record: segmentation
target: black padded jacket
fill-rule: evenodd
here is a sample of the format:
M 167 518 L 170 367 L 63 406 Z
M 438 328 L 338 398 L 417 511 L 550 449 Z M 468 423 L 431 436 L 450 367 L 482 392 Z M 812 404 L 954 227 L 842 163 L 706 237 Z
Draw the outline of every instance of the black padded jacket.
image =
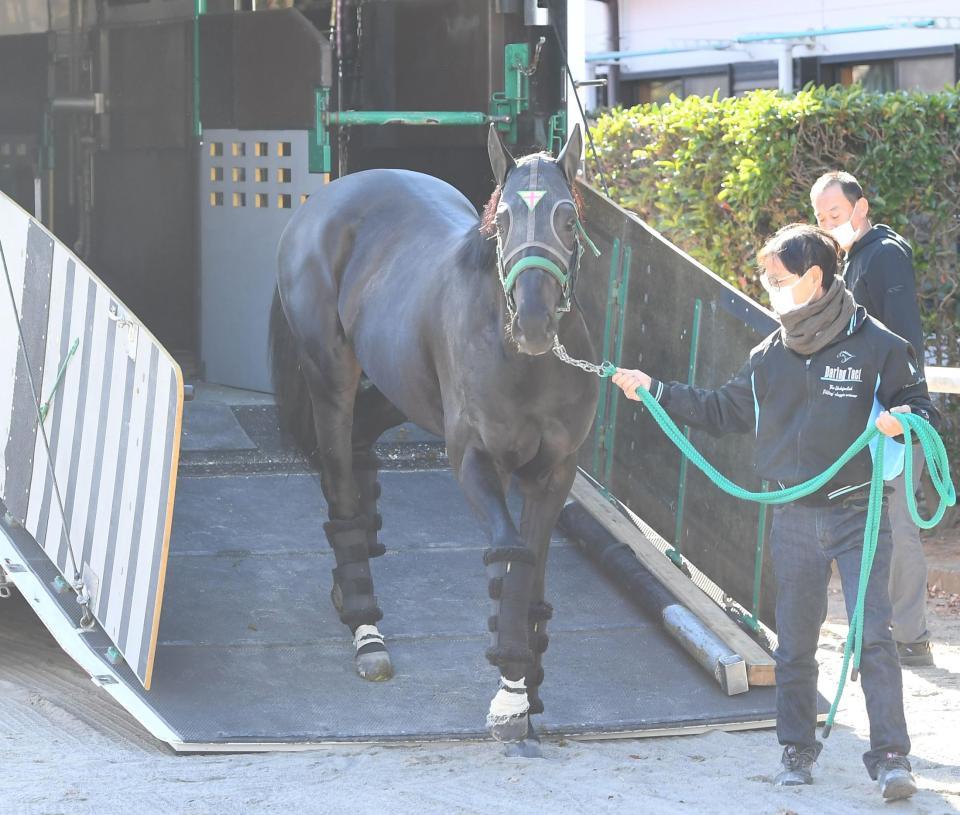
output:
M 782 487 L 795 485 L 823 472 L 848 448 L 883 409 L 906 405 L 938 428 L 940 418 L 929 397 L 925 379 L 911 345 L 870 317 L 859 305 L 849 325 L 828 346 L 809 356 L 799 355 L 784 346 L 780 328 L 755 347 L 739 372 L 719 389 L 703 389 L 676 382 L 651 381 L 650 391 L 674 420 L 716 435 L 753 432 L 756 436 L 755 467 L 760 477 Z M 805 503 L 828 503 L 856 493 L 870 483 L 873 462 L 870 453 L 865 449 L 840 470 L 835 478 Z M 889 479 L 902 456 L 902 436 L 900 441 L 889 440 L 885 455 L 885 470 Z
M 846 284 L 857 302 L 865 307 L 869 315 L 880 321 L 889 329 L 910 342 L 917 354 L 922 368 L 924 361 L 924 344 L 911 247 L 905 239 L 885 224 L 877 224 L 852 246 L 847 256 L 844 274 Z

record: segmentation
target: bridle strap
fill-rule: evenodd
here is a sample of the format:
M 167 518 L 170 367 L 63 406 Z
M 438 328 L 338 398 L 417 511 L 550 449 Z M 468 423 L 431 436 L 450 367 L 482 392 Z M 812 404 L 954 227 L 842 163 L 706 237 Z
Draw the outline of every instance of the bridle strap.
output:
M 538 268 L 548 273 L 554 277 L 565 292 L 569 282 L 569 276 L 555 263 L 550 259 L 540 256 L 527 256 L 513 264 L 503 283 L 505 292 L 509 295 L 512 291 L 520 274 L 524 271 L 531 268 Z

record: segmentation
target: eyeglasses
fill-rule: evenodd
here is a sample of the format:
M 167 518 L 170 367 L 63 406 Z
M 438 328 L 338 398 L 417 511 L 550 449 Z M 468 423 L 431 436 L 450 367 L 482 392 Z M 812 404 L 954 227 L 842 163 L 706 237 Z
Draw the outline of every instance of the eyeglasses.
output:
M 791 284 L 791 281 L 797 282 L 798 276 L 796 275 L 791 275 L 787 277 L 776 279 L 769 278 L 765 273 L 760 273 L 760 281 L 762 286 L 769 291 L 772 290 L 779 290 L 785 286 Z

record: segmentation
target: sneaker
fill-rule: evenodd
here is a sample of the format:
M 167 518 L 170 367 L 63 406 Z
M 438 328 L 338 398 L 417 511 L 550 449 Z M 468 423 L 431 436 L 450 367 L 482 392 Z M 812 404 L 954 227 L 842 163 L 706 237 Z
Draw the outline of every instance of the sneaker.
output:
M 934 666 L 933 656 L 929 640 L 921 640 L 913 643 L 905 643 L 897 642 L 896 644 L 899 661 L 902 666 L 913 667 L 917 667 Z
M 877 781 L 884 799 L 889 801 L 905 799 L 913 795 L 918 789 L 914 778 L 911 773 L 911 765 L 906 756 L 895 753 L 888 753 L 877 763 Z
M 814 748 L 798 748 L 794 745 L 789 745 L 784 748 L 781 760 L 783 768 L 774 779 L 775 786 L 798 786 L 813 783 L 812 768 L 816 762 L 818 750 Z

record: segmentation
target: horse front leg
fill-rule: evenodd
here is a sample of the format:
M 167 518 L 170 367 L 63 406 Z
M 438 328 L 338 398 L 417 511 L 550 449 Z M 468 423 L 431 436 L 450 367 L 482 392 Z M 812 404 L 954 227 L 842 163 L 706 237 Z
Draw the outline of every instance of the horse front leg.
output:
M 573 483 L 576 473 L 576 456 L 572 455 L 547 471 L 534 475 L 519 473 L 519 485 L 524 498 L 521 519 L 521 533 L 526 546 L 535 553 L 535 570 L 528 616 L 528 640 L 532 656 L 527 672 L 527 689 L 530 714 L 543 713 L 543 704 L 538 693 L 544 678 L 542 659 L 548 645 L 547 624 L 553 613 L 553 607 L 545 601 L 545 575 L 552 532 Z
M 524 545 L 509 512 L 506 501 L 507 474 L 500 471 L 489 453 L 477 447 L 470 447 L 465 451 L 457 469 L 460 484 L 473 509 L 486 524 L 491 545 L 483 554 L 489 580 L 488 589 L 494 611 L 488 623 L 492 639 L 491 646 L 486 653 L 487 659 L 500 670 L 501 677 L 498 691 L 491 702 L 486 725 L 494 739 L 506 742 L 518 742 L 527 736 L 529 704 L 526 691 L 525 674 L 532 657 L 528 643 L 527 618 L 535 570 L 535 554 Z

